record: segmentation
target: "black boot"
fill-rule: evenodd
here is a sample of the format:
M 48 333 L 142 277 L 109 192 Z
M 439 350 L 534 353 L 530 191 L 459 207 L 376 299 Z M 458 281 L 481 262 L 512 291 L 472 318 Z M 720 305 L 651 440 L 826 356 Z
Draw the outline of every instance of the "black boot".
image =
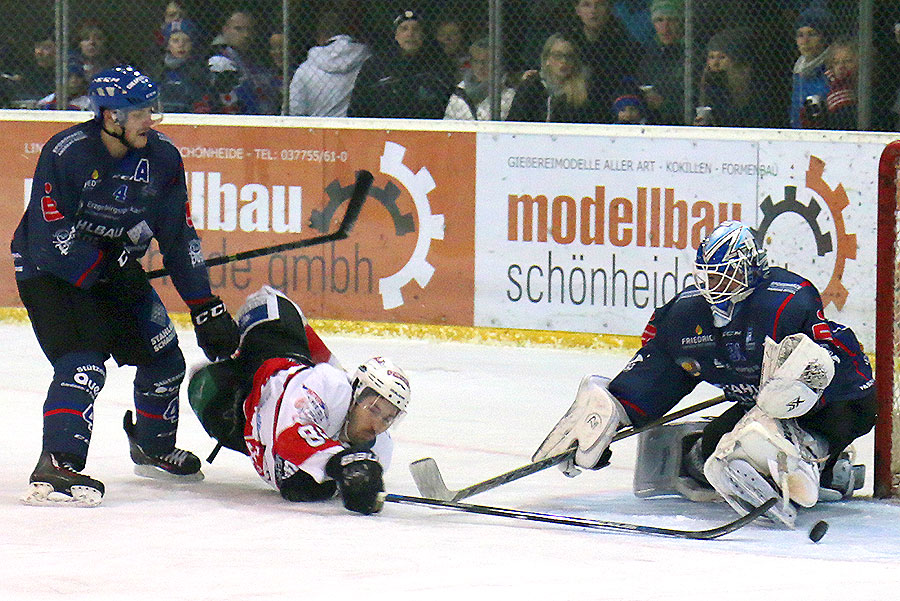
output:
M 201 470 L 201 463 L 198 457 L 191 452 L 175 448 L 165 453 L 159 454 L 147 454 L 136 440 L 132 413 L 129 409 L 124 415 L 123 426 L 128 438 L 131 458 L 136 465 L 134 470 L 137 475 L 153 478 L 174 479 L 185 482 L 202 480 L 204 476 Z
M 85 462 L 82 458 L 64 453 L 54 453 L 43 451 L 38 463 L 30 477 L 30 488 L 22 500 L 27 505 L 69 505 L 91 507 L 99 505 L 105 492 L 105 486 L 99 481 L 81 473 Z

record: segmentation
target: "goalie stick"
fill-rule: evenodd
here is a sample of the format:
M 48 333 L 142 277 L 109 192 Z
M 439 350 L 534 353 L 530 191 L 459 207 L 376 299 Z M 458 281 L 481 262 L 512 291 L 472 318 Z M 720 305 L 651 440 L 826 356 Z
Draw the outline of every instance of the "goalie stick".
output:
M 748 513 L 729 522 L 713 528 L 701 530 L 687 530 L 610 521 L 525 511 L 488 506 L 470 504 L 394 494 L 383 494 L 382 501 L 403 504 L 422 505 L 472 513 L 585 528 L 653 535 L 677 538 L 707 540 L 717 538 L 741 528 L 760 517 L 780 499 L 774 497 Z
M 206 267 L 212 267 L 236 261 L 269 255 L 275 253 L 318 245 L 347 238 L 359 215 L 373 180 L 373 176 L 369 171 L 361 170 L 357 172 L 354 187 L 345 213 L 337 229 L 330 233 L 270 246 L 207 259 L 205 261 Z M 167 269 L 162 268 L 147 272 L 148 280 L 169 275 Z
M 429 457 L 413 461 L 409 467 L 419 493 L 425 498 L 454 502 L 497 487 L 561 463 L 573 455 L 577 449 L 575 447 L 563 452 L 509 471 L 484 481 L 459 490 L 448 489 L 435 460 Z M 721 403 L 725 400 L 724 394 L 667 415 L 649 424 L 637 428 L 631 427 L 619 431 L 611 441 L 614 442 L 654 428 Z

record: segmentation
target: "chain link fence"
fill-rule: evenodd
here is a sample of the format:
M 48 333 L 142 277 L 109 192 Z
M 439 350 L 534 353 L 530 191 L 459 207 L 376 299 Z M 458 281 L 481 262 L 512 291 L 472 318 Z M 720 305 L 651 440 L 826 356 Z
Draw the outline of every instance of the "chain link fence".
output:
M 86 109 L 86 84 L 96 71 L 125 61 L 150 74 L 161 86 L 164 109 L 170 112 L 494 120 L 868 130 L 896 130 L 900 119 L 900 99 L 894 70 L 900 56 L 900 3 L 869 0 L 428 0 L 405 2 L 390 0 L 196 0 L 131 2 L 124 0 L 35 0 L 8 5 L 0 30 L 0 106 L 6 108 Z

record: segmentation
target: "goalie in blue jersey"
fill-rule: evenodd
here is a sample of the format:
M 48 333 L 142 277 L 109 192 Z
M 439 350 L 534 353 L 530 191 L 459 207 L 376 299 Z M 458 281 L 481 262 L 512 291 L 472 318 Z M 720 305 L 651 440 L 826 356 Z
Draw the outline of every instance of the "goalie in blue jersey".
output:
M 785 269 L 770 266 L 750 227 L 735 221 L 722 223 L 699 245 L 695 266 L 695 282 L 654 312 L 642 336 L 642 347 L 613 380 L 591 375 L 584 378 L 571 408 L 546 438 L 532 459 L 537 461 L 578 445 L 574 458 L 559 467 L 572 476 L 582 468 L 595 469 L 607 464 L 610 454 L 608 446 L 617 429 L 629 424 L 639 427 L 663 416 L 702 381 L 719 387 L 733 405 L 713 420 L 657 428 L 653 437 L 642 436 L 637 462 L 635 490 L 641 497 L 675 492 L 696 500 L 710 500 L 720 495 L 741 514 L 775 496 L 785 499 L 768 512 L 772 519 L 793 527 L 797 506 L 810 507 L 820 501 L 850 497 L 863 484 L 864 466 L 854 466 L 848 446 L 874 426 L 877 406 L 871 367 L 851 329 L 826 319 L 819 293 L 808 280 Z

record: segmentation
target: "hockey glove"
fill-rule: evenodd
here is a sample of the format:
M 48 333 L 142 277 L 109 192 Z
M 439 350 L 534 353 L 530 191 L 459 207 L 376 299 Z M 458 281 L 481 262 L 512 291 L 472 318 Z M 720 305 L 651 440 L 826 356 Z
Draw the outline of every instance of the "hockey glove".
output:
M 191 317 L 197 339 L 198 345 L 209 359 L 213 361 L 230 357 L 237 348 L 240 341 L 240 336 L 238 328 L 234 320 L 227 310 L 223 302 L 217 297 L 213 297 L 210 301 L 191 309 Z
M 347 449 L 332 457 L 326 464 L 326 474 L 336 481 L 346 509 L 367 515 L 379 512 L 383 506 L 377 494 L 385 490 L 382 477 L 383 469 L 374 453 L 368 450 Z

